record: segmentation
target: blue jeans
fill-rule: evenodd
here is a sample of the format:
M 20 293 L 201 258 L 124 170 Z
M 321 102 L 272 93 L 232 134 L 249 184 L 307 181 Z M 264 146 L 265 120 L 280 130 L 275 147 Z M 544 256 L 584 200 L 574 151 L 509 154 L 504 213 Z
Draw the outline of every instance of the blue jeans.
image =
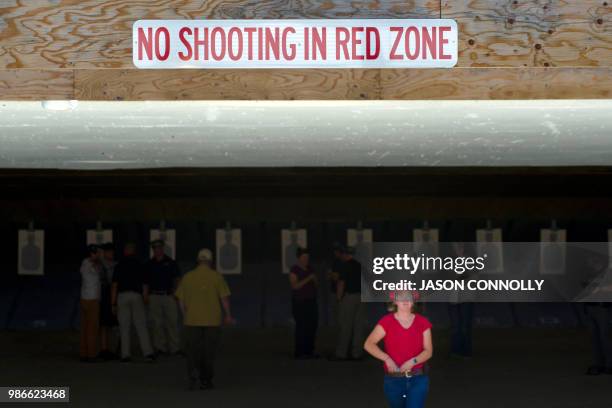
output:
M 410 378 L 400 377 L 384 377 L 384 391 L 388 404 L 389 408 L 423 408 L 425 404 L 425 400 L 429 389 L 429 379 L 427 375 L 418 375 Z

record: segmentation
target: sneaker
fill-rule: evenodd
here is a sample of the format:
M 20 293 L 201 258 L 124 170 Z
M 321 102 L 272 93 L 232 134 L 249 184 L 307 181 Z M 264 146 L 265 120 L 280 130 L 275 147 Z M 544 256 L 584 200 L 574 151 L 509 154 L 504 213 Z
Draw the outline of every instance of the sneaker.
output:
M 122 359 L 121 357 L 120 362 L 125 363 L 130 363 L 132 361 L 130 357 L 125 357 L 123 358 Z
M 144 356 L 145 363 L 146 362 L 151 363 L 155 361 L 156 359 L 156 358 L 155 354 L 149 354 L 151 355 Z

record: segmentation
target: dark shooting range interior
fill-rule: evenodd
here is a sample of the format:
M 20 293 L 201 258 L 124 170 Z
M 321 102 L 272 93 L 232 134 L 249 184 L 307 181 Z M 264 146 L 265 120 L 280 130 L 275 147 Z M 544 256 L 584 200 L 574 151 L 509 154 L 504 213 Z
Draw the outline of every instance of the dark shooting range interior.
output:
M 330 307 L 331 294 L 326 277 L 332 258 L 332 243 L 346 241 L 346 230 L 359 224 L 372 229 L 375 241 L 407 241 L 424 222 L 440 230 L 440 241 L 474 240 L 475 230 L 488 224 L 503 229 L 504 241 L 539 241 L 539 228 L 547 228 L 553 219 L 568 232 L 568 241 L 606 241 L 612 200 L 609 188 L 612 172 L 606 167 L 416 168 L 269 168 L 117 170 L 113 171 L 3 170 L 0 175 L 3 187 L 0 211 L 2 215 L 3 279 L 0 299 L 1 383 L 69 385 L 74 406 L 116 406 L 181 404 L 236 407 L 255 402 L 279 407 L 288 404 L 301 407 L 330 406 L 382 406 L 379 363 L 370 358 L 360 362 L 296 361 L 292 360 L 291 298 L 287 275 L 281 272 L 281 228 L 307 228 L 311 261 L 320 279 L 318 352 L 325 355 L 333 350 L 336 329 Z M 227 275 L 236 325 L 223 330 L 217 369 L 217 389 L 205 394 L 185 394 L 184 359 L 172 356 L 149 364 L 135 362 L 127 366 L 115 361 L 89 365 L 78 362 L 80 264 L 85 254 L 85 231 L 100 222 L 106 230 L 112 228 L 117 249 L 130 240 L 137 243 L 140 257 L 148 257 L 149 229 L 158 228 L 161 221 L 176 231 L 176 258 L 183 273 L 192 268 L 199 248 L 215 248 L 215 230 L 230 225 L 242 230 L 242 275 Z M 605 407 L 609 400 L 609 376 L 588 377 L 583 374 L 590 361 L 590 340 L 580 303 L 477 303 L 474 310 L 473 358 L 462 360 L 449 358 L 449 317 L 446 303 L 427 303 L 421 312 L 432 321 L 435 352 L 431 365 L 431 390 L 427 406 L 506 407 L 521 405 L 567 407 Z M 28 228 L 28 222 L 45 231 L 44 276 L 17 276 L 17 230 Z M 385 312 L 384 304 L 368 303 L 367 331 Z
M 6 387 L 70 387 L 69 402 L 52 405 L 93 408 L 171 407 L 388 408 L 388 384 L 428 384 L 426 408 L 612 408 L 612 302 L 416 302 L 417 315 L 398 311 L 396 330 L 406 336 L 397 349 L 423 344 L 401 360 L 413 367 L 386 374 L 390 355 L 373 358 L 367 340 L 338 361 L 341 327 L 353 326 L 368 334 L 390 315 L 387 302 L 354 302 L 346 309 L 366 311 L 358 319 L 340 318 L 339 308 L 350 293 L 333 292 L 334 247 L 346 257 L 371 233 L 370 244 L 416 241 L 416 231 L 438 231 L 437 243 L 478 243 L 477 231 L 485 231 L 487 244 L 532 243 L 538 251 L 541 244 L 598 243 L 612 259 L 612 0 L 325 0 L 152 0 L 0 0 L 0 389 L 0 406 L 29 406 L 28 402 L 4 403 Z M 195 27 L 238 37 L 250 26 L 296 30 L 296 37 L 279 38 L 286 44 L 308 40 L 308 33 L 323 33 L 327 57 L 280 59 L 277 46 L 266 42 L 272 58 L 253 62 L 244 55 L 259 55 L 246 40 L 240 57 L 223 57 L 180 57 L 179 31 L 192 26 L 186 41 L 196 45 Z M 102 265 L 96 245 L 111 242 L 118 260 L 135 248 L 131 271 L 142 272 L 139 262 L 151 261 L 152 243 L 176 259 L 176 265 L 162 257 L 168 277 L 153 303 L 137 278 Z M 175 296 L 190 297 L 183 285 L 201 291 L 189 301 L 219 314 L 188 325 Z M 216 350 L 214 386 L 201 375 L 209 369 L 201 363 L 199 385 L 190 377 L 195 349 Z M 304 255 L 296 246 L 307 246 L 314 277 L 300 294 L 291 263 Z M 554 279 L 576 282 L 596 269 L 612 278 L 612 262 L 586 264 Z M 160 319 L 180 334 L 164 348 L 155 343 L 159 310 L 177 310 Z M 359 33 L 370 28 L 382 41 L 378 58 L 365 60 Z M 350 59 L 334 60 L 337 27 L 351 28 Z M 417 43 L 439 53 L 409 53 L 408 30 L 424 36 Z M 434 353 L 419 373 L 413 357 L 426 355 L 429 319 Z M 392 37 L 389 33 L 405 33 L 404 41 L 396 41 L 402 59 L 391 59 Z M 297 338 L 304 349 L 313 326 L 316 330 L 314 353 L 297 351 Z M 206 283 L 185 278 L 197 263 L 207 275 Z M 538 275 L 545 258 L 538 253 L 531 264 Z M 110 355 L 99 353 L 106 332 Z M 145 351 L 148 336 L 159 353 Z M 213 346 L 196 337 L 206 331 Z M 108 282 L 108 269 L 122 284 Z M 316 306 L 296 313 L 296 304 Z M 111 306 L 113 286 L 121 293 Z M 400 316 L 414 318 L 408 329 Z M 227 288 L 232 319 L 227 319 Z M 112 329 L 99 331 L 102 319 Z

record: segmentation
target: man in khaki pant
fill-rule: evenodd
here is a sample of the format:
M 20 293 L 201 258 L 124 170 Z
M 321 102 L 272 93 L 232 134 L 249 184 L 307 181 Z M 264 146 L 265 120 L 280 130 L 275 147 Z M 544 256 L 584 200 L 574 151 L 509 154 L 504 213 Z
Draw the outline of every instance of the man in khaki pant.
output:
M 173 295 L 176 288 L 180 273 L 177 263 L 164 252 L 165 242 L 161 240 L 156 240 L 151 243 L 153 256 L 145 265 L 150 294 L 149 301 L 149 315 L 152 325 L 152 338 L 156 354 L 160 355 L 167 354 L 176 354 L 180 352 L 178 320 L 178 307 L 176 299 Z
M 98 353 L 99 320 L 100 309 L 101 279 L 100 250 L 98 246 L 94 245 L 88 246 L 88 257 L 83 260 L 80 270 L 81 278 L 80 321 L 80 357 L 82 362 L 90 362 L 95 361 Z
M 117 315 L 119 324 L 121 340 L 121 362 L 131 362 L 131 328 L 133 324 L 139 340 L 142 353 L 146 361 L 151 362 L 156 359 L 149 339 L 149 335 L 146 325 L 145 305 L 148 299 L 149 290 L 144 273 L 142 264 L 136 256 L 136 246 L 132 243 L 127 243 L 124 248 L 124 256 L 117 264 L 114 270 L 111 294 L 111 302 L 113 306 L 113 310 Z

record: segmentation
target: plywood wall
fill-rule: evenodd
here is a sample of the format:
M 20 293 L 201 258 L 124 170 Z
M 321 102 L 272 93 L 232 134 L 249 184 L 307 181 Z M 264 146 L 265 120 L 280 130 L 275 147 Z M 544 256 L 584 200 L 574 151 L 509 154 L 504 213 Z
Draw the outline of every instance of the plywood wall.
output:
M 541 98 L 609 98 L 612 91 L 612 5 L 603 0 L 279 0 L 0 0 L 0 99 L 36 100 L 41 99 L 124 100 L 273 99 L 492 99 Z M 153 19 L 320 18 L 453 18 L 458 22 L 460 37 L 458 66 L 449 70 L 392 70 L 388 69 L 346 70 L 189 70 L 141 71 L 134 68 L 131 61 L 131 25 L 135 20 Z

